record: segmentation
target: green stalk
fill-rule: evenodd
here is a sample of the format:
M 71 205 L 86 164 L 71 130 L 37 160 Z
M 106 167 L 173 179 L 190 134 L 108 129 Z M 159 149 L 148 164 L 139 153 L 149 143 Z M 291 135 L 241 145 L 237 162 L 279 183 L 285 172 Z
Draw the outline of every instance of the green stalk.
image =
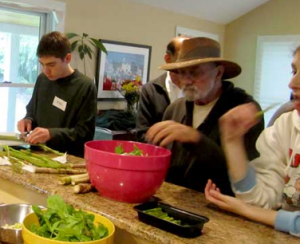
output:
M 24 140 L 20 139 L 16 136 L 1 135 L 0 136 L 0 140 L 15 141 L 22 141 Z
M 9 147 L 6 145 L 3 146 L 4 150 L 6 150 L 6 153 L 1 151 L 0 156 L 6 156 L 11 164 L 12 166 L 13 171 L 17 172 L 18 173 L 23 173 L 23 170 L 22 169 L 24 165 L 24 163 L 17 158 L 16 158 L 12 156 L 11 155 L 9 151 Z
M 23 167 L 25 164 L 21 161 L 16 158 L 10 156 L 9 159 L 9 160 L 12 165 L 13 172 L 14 171 L 18 173 L 23 173 Z
M 58 162 L 49 158 L 48 157 L 33 153 L 29 151 L 21 151 L 28 156 L 33 158 L 38 159 L 44 162 L 48 165 L 48 168 L 69 168 L 70 166 L 69 164 L 65 164 L 65 165 Z
M 63 153 L 62 153 L 56 150 L 52 149 L 49 147 L 48 147 L 44 144 L 38 144 L 38 146 L 42 148 L 44 151 L 53 153 L 59 156 L 63 156 L 65 154 Z

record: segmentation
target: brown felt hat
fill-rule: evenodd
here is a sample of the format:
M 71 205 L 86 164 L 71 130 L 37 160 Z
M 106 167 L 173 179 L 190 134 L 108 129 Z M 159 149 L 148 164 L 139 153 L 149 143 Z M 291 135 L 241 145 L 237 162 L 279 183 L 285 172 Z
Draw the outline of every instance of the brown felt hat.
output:
M 241 72 L 241 67 L 237 63 L 229 61 L 220 57 L 220 44 L 216 41 L 209 38 L 201 37 L 196 38 L 192 38 L 183 41 L 176 62 L 164 64 L 158 68 L 161 69 L 175 72 L 180 69 L 190 67 L 196 66 L 201 64 L 213 62 L 224 66 L 225 70 L 222 78 L 227 79 L 232 78 L 238 76 Z

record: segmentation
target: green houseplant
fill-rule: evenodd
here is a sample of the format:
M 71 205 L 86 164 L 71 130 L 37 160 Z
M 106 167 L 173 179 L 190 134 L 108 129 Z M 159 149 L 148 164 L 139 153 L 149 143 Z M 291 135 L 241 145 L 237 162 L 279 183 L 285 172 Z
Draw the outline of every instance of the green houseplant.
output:
M 91 60 L 92 56 L 96 53 L 94 53 L 93 49 L 100 50 L 106 53 L 107 55 L 107 50 L 101 42 L 101 41 L 94 38 L 88 36 L 88 34 L 84 33 L 81 36 L 75 33 L 67 33 L 66 35 L 69 40 L 70 40 L 72 52 L 77 50 L 79 54 L 80 59 L 83 60 L 84 66 L 84 74 L 86 74 L 86 56 L 87 54 Z

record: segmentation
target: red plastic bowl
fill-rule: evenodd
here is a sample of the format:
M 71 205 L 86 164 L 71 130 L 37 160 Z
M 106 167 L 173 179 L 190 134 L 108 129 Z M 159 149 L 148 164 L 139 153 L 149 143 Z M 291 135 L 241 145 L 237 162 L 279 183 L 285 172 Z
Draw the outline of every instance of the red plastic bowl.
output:
M 161 186 L 165 178 L 170 162 L 171 153 L 170 150 L 160 147 L 148 144 L 128 141 L 106 140 L 104 141 L 90 141 L 85 144 L 85 157 L 89 176 L 92 184 L 99 192 L 103 196 L 112 199 L 125 202 L 134 203 L 141 203 L 147 201 Z M 141 150 L 143 150 L 143 154 L 148 156 L 140 156 L 122 155 L 114 153 L 116 147 L 120 145 L 121 143 L 125 152 L 131 152 L 135 145 Z

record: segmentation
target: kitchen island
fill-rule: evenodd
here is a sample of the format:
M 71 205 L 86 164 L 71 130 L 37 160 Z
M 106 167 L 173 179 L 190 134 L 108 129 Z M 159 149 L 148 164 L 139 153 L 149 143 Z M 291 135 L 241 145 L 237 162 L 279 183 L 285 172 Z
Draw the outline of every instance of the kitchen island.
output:
M 136 204 L 123 203 L 101 197 L 98 192 L 92 192 L 84 194 L 73 194 L 73 186 L 63 186 L 58 184 L 59 175 L 51 174 L 37 174 L 26 172 L 22 174 L 14 172 L 9 166 L 0 166 L 0 202 L 5 203 L 9 203 L 24 202 L 34 204 L 46 205 L 46 199 L 48 195 L 55 194 L 60 195 L 67 203 L 77 207 L 97 213 L 110 219 L 116 226 L 115 244 L 138 244 L 142 243 L 149 244 L 155 243 L 176 244 L 196 244 L 200 243 L 213 244 L 220 244 L 260 243 L 264 244 L 271 243 L 277 244 L 288 243 L 300 243 L 300 239 L 274 230 L 270 227 L 258 223 L 252 222 L 240 217 L 221 210 L 207 202 L 203 194 L 165 182 L 155 196 L 162 201 L 173 206 L 208 217 L 210 221 L 204 225 L 202 235 L 196 238 L 182 238 L 151 226 L 143 223 L 138 220 L 137 212 L 132 207 Z M 70 161 L 74 163 L 83 163 L 84 159 L 68 156 Z

